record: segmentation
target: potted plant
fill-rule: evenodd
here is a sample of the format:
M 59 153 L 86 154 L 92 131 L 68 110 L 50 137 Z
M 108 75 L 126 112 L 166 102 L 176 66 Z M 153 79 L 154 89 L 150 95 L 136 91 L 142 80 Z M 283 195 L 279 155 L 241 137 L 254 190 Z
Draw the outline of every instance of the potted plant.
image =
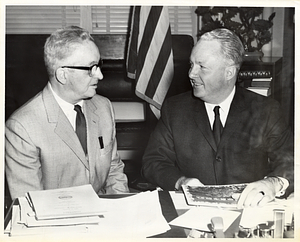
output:
M 226 28 L 231 30 L 237 34 L 240 38 L 244 46 L 246 52 L 245 56 L 255 56 L 260 59 L 263 55 L 261 50 L 264 45 L 270 42 L 272 38 L 272 34 L 270 30 L 273 25 L 273 19 L 275 16 L 275 12 L 272 13 L 267 20 L 259 18 L 263 12 L 263 7 L 197 7 L 195 12 L 198 16 L 202 16 L 202 28 L 199 30 L 198 35 L 199 36 L 206 32 L 210 31 L 217 28 Z

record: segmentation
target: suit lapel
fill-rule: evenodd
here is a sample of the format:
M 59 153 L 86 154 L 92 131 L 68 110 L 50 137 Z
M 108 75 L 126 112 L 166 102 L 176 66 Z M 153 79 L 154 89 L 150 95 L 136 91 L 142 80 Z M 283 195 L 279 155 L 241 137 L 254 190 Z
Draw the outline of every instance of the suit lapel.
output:
M 43 91 L 43 99 L 48 118 L 49 123 L 54 123 L 55 127 L 54 131 L 66 144 L 76 155 L 81 161 L 86 168 L 89 169 L 89 165 L 86 157 L 79 140 L 75 133 L 73 128 L 69 121 L 59 106 L 54 97 L 48 85 L 47 85 Z
M 94 141 L 98 141 L 98 137 L 99 129 L 98 131 L 99 118 L 95 113 L 96 107 L 91 100 L 86 100 L 84 103 L 85 107 L 85 109 L 84 107 L 87 123 L 87 131 L 88 129 L 87 136 L 87 142 L 89 157 L 90 157 L 89 162 L 90 167 L 95 167 L 95 163 L 94 163 L 97 159 L 97 149 L 99 149 L 99 143 Z M 90 178 L 93 177 L 94 169 L 89 170 L 92 174 Z
M 221 138 L 219 145 L 217 146 L 215 142 L 207 114 L 205 106 L 203 101 L 193 98 L 193 109 L 195 113 L 194 119 L 198 127 L 201 131 L 203 135 L 214 150 L 217 152 L 218 149 L 221 149 L 233 133 L 235 131 L 241 129 L 242 122 L 237 120 L 241 120 L 240 117 L 241 113 L 247 106 L 244 99 L 243 94 L 243 90 L 240 88 L 236 88 L 236 92 L 231 105 L 223 132 Z M 203 114 L 206 114 L 204 119 Z
M 213 135 L 206 110 L 204 103 L 204 102 L 198 99 L 194 99 L 193 105 L 193 109 L 195 114 L 194 116 L 194 120 L 196 123 L 198 127 L 207 141 L 216 152 L 217 150 L 217 148 Z M 203 115 L 204 113 L 205 115 L 205 116 Z
M 243 96 L 242 91 L 240 88 L 236 88 L 236 92 L 231 105 L 230 108 L 227 118 L 225 126 L 223 130 L 223 131 L 218 149 L 221 149 L 227 141 L 236 130 L 240 130 L 242 125 L 241 116 L 241 112 L 246 108 L 246 104 L 244 99 Z

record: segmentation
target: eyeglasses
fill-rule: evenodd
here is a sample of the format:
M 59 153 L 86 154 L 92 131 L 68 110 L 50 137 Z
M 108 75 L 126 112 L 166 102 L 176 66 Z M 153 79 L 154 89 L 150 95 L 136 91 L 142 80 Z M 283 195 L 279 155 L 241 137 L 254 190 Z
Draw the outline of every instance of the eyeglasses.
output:
M 89 67 L 83 66 L 63 66 L 60 68 L 68 68 L 73 69 L 86 70 L 88 71 L 88 75 L 91 77 L 95 76 L 96 74 L 97 69 L 102 67 L 103 65 L 103 61 L 101 58 L 98 63 L 93 65 Z

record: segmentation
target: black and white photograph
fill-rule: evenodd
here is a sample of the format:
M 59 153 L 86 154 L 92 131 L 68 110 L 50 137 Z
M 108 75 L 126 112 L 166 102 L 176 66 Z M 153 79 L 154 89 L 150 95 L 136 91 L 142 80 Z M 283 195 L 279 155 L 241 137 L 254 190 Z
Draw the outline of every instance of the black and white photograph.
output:
M 299 75 L 296 67 L 299 55 L 297 27 L 299 18 L 299 1 L 280 0 L 270 1 L 199 1 L 145 2 L 140 1 L 83 2 L 11 1 L 5 0 L 1 5 L 1 47 L 2 143 L 3 230 L 0 236 L 0 241 L 123 241 L 208 239 L 270 239 L 276 241 L 283 239 L 296 240 L 300 238 L 298 196 L 297 187 L 299 164 L 297 160 L 297 79 Z

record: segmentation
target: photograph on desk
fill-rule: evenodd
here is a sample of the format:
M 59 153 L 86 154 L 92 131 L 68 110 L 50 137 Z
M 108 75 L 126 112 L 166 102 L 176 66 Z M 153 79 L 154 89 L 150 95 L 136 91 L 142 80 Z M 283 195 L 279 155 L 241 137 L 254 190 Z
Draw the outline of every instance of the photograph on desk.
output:
M 233 194 L 241 194 L 247 184 L 232 184 L 230 185 L 216 185 L 196 186 L 182 185 L 182 189 L 188 204 L 190 205 L 201 206 L 199 205 L 206 206 L 224 207 L 228 207 L 237 208 L 237 199 L 234 198 Z

